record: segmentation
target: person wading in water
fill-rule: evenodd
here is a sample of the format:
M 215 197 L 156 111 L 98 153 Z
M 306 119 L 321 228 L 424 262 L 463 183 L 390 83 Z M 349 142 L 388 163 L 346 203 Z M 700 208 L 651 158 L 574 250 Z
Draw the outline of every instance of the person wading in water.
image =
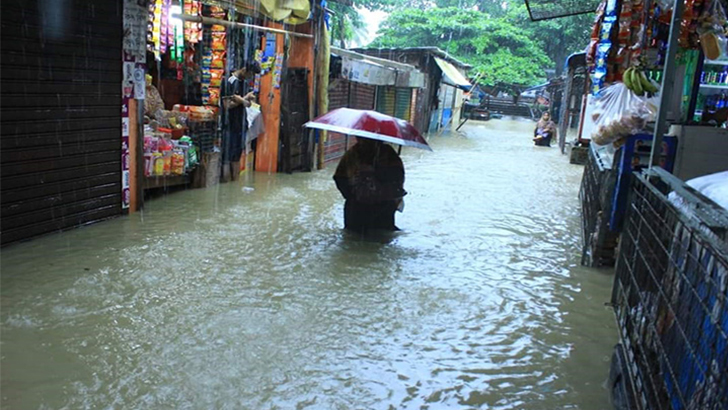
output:
M 403 198 L 406 192 L 403 188 L 405 173 L 403 164 L 399 156 L 392 147 L 376 140 L 358 137 L 356 144 L 345 153 L 337 167 L 334 178 L 337 187 L 345 199 L 344 214 L 344 228 L 361 234 L 374 229 L 395 231 L 400 229 L 395 226 L 395 213 L 402 204 Z
M 533 140 L 536 146 L 550 146 L 551 141 L 556 134 L 556 124 L 550 119 L 550 115 L 548 112 L 544 112 L 541 118 L 538 122 L 536 128 L 534 132 L 534 138 Z

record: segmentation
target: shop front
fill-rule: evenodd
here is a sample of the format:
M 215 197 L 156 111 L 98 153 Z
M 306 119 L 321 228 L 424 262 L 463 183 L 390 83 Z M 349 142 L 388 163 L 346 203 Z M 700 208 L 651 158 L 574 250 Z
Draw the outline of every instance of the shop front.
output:
M 367 110 L 374 110 L 410 121 L 413 117 L 413 110 L 416 105 L 417 90 L 424 85 L 424 76 L 412 66 L 332 47 L 332 55 L 329 85 L 329 110 L 345 107 Z M 326 136 L 324 156 L 324 165 L 336 162 L 355 141 L 347 136 L 329 131 Z
M 590 95 L 582 114 L 581 139 L 589 139 L 589 154 L 580 191 L 584 245 L 582 263 L 591 266 L 616 266 L 611 305 L 615 313 L 620 342 L 615 348 L 608 386 L 617 408 L 722 408 L 728 401 L 728 349 L 728 321 L 728 291 L 725 285 L 728 271 L 728 201 L 718 193 L 726 186 L 725 176 L 728 169 L 728 135 L 722 74 L 728 63 L 726 4 L 720 0 L 690 1 L 681 0 L 665 2 L 604 1 L 598 10 L 587 56 Z
M 150 1 L 145 9 L 128 0 L 124 20 L 133 50 L 125 54 L 125 67 L 129 66 L 129 80 L 124 83 L 123 112 L 130 111 L 129 102 L 139 104 L 139 111 L 128 121 L 134 141 L 140 146 L 127 154 L 136 171 L 134 177 L 126 176 L 131 194 L 129 203 L 134 210 L 142 204 L 143 191 L 176 186 L 204 187 L 237 179 L 242 172 L 254 170 L 265 172 L 312 170 L 314 146 L 300 126 L 313 115 L 314 36 L 309 3 L 283 6 L 272 4 L 260 8 L 244 2 L 223 4 L 219 2 L 162 0 Z M 233 92 L 241 96 L 254 95 L 244 107 L 227 104 Z M 129 150 L 129 144 L 125 140 L 122 150 Z
M 464 103 L 464 96 L 466 92 L 471 91 L 472 86 L 465 76 L 471 66 L 458 60 L 436 47 L 414 47 L 416 48 L 386 49 L 354 49 L 353 51 L 375 58 L 387 59 L 395 62 L 414 66 L 422 75 L 422 86 L 415 90 L 410 100 L 410 122 L 422 133 L 433 132 L 444 126 L 459 122 Z M 404 113 L 404 103 L 399 110 Z M 398 95 L 404 95 L 404 91 L 400 90 Z
M 2 2 L 2 60 L 0 64 L 2 95 L 0 130 L 1 137 L 0 204 L 0 245 L 5 245 L 122 215 L 122 167 L 120 110 L 122 67 L 120 60 L 122 52 L 122 3 L 95 0 L 80 2 L 28 1 L 11 0 Z
M 672 56 L 667 52 L 672 11 L 662 9 L 653 3 L 605 2 L 598 10 L 586 59 L 589 70 L 589 93 L 582 111 L 579 141 L 589 145 L 589 163 L 586 167 L 581 191 L 584 233 L 583 263 L 590 265 L 612 265 L 626 207 L 632 173 L 657 164 L 682 180 L 723 170 L 728 162 L 728 132 L 725 121 L 728 111 L 722 102 L 727 86 L 720 84 L 722 69 L 728 65 L 728 59 L 723 52 L 711 59 L 706 56 L 704 39 L 725 21 L 722 11 L 716 11 L 720 1 L 686 2 Z M 658 147 L 653 154 L 654 135 L 659 135 Z

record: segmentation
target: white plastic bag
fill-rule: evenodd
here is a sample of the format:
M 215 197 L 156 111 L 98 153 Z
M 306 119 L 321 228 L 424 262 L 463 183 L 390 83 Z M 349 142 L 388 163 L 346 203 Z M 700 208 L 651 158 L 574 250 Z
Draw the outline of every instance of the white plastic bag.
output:
M 658 95 L 651 98 L 637 96 L 620 81 L 600 91 L 593 103 L 594 107 L 591 115 L 594 122 L 594 127 L 591 137 L 592 142 L 599 145 L 605 145 L 610 144 L 622 138 L 636 133 L 645 128 L 648 122 L 654 121 L 657 110 Z

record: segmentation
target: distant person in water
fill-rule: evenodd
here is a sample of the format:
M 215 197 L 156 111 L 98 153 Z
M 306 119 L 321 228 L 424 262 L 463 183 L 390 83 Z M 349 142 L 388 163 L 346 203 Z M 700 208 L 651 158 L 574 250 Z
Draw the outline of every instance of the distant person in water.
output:
M 556 124 L 552 121 L 551 121 L 549 112 L 544 112 L 541 118 L 538 122 L 536 127 L 534 131 L 534 136 L 533 140 L 536 146 L 550 146 L 551 141 L 556 134 Z
M 395 213 L 402 204 L 403 198 L 406 192 L 403 188 L 405 174 L 403 164 L 399 156 L 392 147 L 379 141 L 365 138 L 357 138 L 356 144 L 345 153 L 337 167 L 334 178 L 337 187 L 345 199 L 344 214 L 344 224 L 346 229 L 360 233 L 365 233 L 371 230 L 399 230 L 395 224 Z

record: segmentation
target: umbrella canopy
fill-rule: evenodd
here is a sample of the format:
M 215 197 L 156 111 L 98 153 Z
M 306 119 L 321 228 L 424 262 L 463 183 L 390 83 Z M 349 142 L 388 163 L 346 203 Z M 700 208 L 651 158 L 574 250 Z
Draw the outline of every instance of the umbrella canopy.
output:
M 399 145 L 408 146 L 432 151 L 426 141 L 413 125 L 406 121 L 374 111 L 345 108 L 338 108 L 304 124 L 306 127 L 313 128 L 378 140 Z

